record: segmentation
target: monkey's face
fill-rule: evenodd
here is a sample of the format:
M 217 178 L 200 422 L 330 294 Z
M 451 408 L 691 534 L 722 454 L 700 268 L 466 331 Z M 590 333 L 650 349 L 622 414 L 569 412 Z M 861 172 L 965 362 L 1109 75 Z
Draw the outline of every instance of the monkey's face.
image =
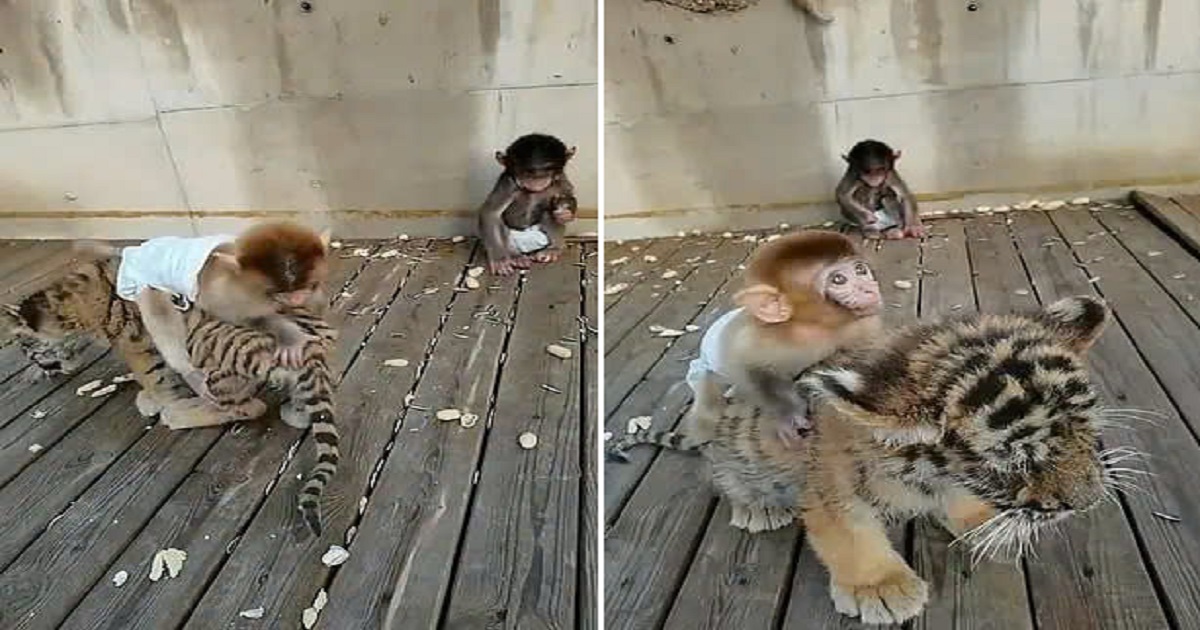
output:
M 861 316 L 876 314 L 883 304 L 878 284 L 868 264 L 860 259 L 844 259 L 829 265 L 819 273 L 817 285 L 826 299 Z
M 869 165 L 861 171 L 860 179 L 863 183 L 872 188 L 877 188 L 883 185 L 886 181 L 891 171 L 890 165 L 883 163 L 875 163 Z
M 539 193 L 548 190 L 556 181 L 563 169 L 563 165 L 555 164 L 543 164 L 530 167 L 513 169 L 513 175 L 517 184 L 522 190 L 532 193 Z

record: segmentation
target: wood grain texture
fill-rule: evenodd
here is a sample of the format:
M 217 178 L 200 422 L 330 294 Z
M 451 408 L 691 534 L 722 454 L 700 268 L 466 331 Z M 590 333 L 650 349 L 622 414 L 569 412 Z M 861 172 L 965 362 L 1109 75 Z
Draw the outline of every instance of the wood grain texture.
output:
M 578 337 L 579 296 L 577 267 L 561 264 L 537 270 L 527 278 L 518 303 L 515 326 L 507 348 L 507 360 L 501 374 L 488 439 L 443 626 L 449 628 L 512 627 L 514 628 L 575 628 L 578 585 L 580 453 L 580 402 L 582 361 L 577 344 L 575 354 L 567 360 L 550 356 L 545 349 L 548 344 Z M 518 436 L 527 431 L 537 436 L 537 447 L 527 450 L 518 445 Z M 541 388 L 546 383 L 562 394 Z
M 619 245 L 607 243 L 604 261 L 606 287 L 612 287 L 618 284 L 625 284 L 628 288 L 610 295 L 604 295 L 606 318 L 620 313 L 609 313 L 619 303 L 629 300 L 625 308 L 634 312 L 645 312 L 645 304 L 638 299 L 644 299 L 654 291 L 637 289 L 644 283 L 648 285 L 656 276 L 653 272 L 665 268 L 665 261 L 671 260 L 684 245 L 685 239 L 652 239 L 654 240 L 627 241 Z M 647 261 L 646 256 L 653 256 L 658 261 Z M 623 263 L 616 263 L 622 258 L 627 260 Z
M 506 317 L 515 303 L 517 279 L 513 277 L 494 283 L 498 288 L 461 294 L 455 301 L 415 391 L 413 404 L 432 410 L 454 408 L 480 415 L 480 425 L 466 430 L 456 422 L 438 422 L 426 410 L 402 409 L 400 432 L 348 550 L 352 556 L 338 571 L 330 589 L 330 606 L 321 614 L 328 627 L 435 628 L 449 590 L 454 557 L 460 540 L 485 438 L 485 426 L 504 342 L 512 326 L 476 316 L 491 310 Z
M 580 402 L 581 424 L 581 440 L 580 459 L 583 469 L 583 478 L 580 489 L 580 516 L 579 520 L 580 542 L 578 582 L 577 626 L 578 630 L 596 630 L 599 626 L 599 612 L 602 600 L 599 594 L 599 534 L 600 530 L 598 505 L 599 497 L 599 447 L 601 440 L 599 417 L 599 363 L 601 336 L 580 329 L 580 335 L 583 340 L 584 360 L 582 379 L 583 391 Z M 596 244 L 583 248 L 584 265 L 581 271 L 581 288 L 584 316 L 591 327 L 599 328 L 599 282 L 597 271 L 601 261 Z
M 669 300 L 689 282 L 689 278 L 711 259 L 708 254 L 722 245 L 722 239 L 706 237 L 690 239 L 675 239 L 680 243 L 671 251 L 663 251 L 657 263 L 645 263 L 643 257 L 633 257 L 642 252 L 631 253 L 631 262 L 617 266 L 619 276 L 631 277 L 627 280 L 607 280 L 608 284 L 615 282 L 625 282 L 632 285 L 623 291 L 625 299 L 605 312 L 605 354 L 611 353 L 631 335 L 636 337 L 640 329 L 644 331 L 643 326 L 659 322 L 646 321 L 654 311 L 654 306 Z M 662 275 L 670 271 L 678 274 L 671 278 L 663 279 Z M 723 271 L 729 270 L 722 262 Z M 628 265 L 629 269 L 620 269 Z

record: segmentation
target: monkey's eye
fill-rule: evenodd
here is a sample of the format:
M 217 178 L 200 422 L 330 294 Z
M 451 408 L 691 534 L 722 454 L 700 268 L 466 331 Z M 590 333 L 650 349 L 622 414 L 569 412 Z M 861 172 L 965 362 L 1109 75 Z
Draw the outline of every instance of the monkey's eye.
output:
M 835 285 L 842 285 L 846 283 L 847 279 L 845 275 L 839 272 L 834 274 L 830 277 L 830 281 Z

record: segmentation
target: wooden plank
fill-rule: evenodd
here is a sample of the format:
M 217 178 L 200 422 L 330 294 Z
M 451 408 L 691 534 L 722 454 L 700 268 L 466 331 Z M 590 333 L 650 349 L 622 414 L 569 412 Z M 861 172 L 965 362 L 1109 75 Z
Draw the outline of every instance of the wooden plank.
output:
M 33 292 L 55 279 L 77 260 L 75 252 L 68 248 L 57 249 L 40 257 L 23 268 L 20 272 L 0 280 L 0 303 L 14 301 L 20 297 Z
M 730 509 L 727 502 L 722 500 L 709 524 L 707 531 L 664 626 L 669 629 L 690 630 L 698 628 L 727 628 L 731 630 L 772 627 L 788 594 L 792 567 L 789 561 L 795 555 L 800 538 L 799 528 L 789 527 L 767 533 L 751 534 L 729 525 Z
M 79 396 L 75 392 L 78 387 L 93 380 L 103 380 L 106 384 L 114 377 L 125 374 L 127 367 L 113 356 L 108 356 L 68 380 L 59 382 L 56 391 L 33 405 L 22 410 L 0 429 L 0 487 L 9 482 L 30 463 L 52 448 L 77 425 L 87 419 L 105 402 L 106 398 L 93 398 L 89 395 Z M 38 445 L 41 450 L 30 451 L 32 445 Z
M 806 544 L 801 548 L 796 566 L 793 589 L 791 593 L 791 604 L 784 615 L 780 630 L 877 630 L 882 626 L 861 624 L 857 619 L 845 616 L 835 610 L 830 599 L 828 590 L 829 576 L 810 546 Z
M 444 622 L 450 628 L 478 628 L 498 623 L 512 627 L 573 628 L 576 622 L 580 464 L 579 401 L 582 360 L 577 355 L 566 363 L 545 353 L 546 345 L 565 336 L 576 336 L 580 311 L 577 270 L 564 264 L 545 269 L 540 275 L 543 285 L 526 286 L 519 301 L 515 327 L 507 349 L 508 359 L 502 371 L 486 450 Z M 526 450 L 517 445 L 518 434 L 532 431 L 539 439 L 536 449 Z M 559 395 L 540 388 L 546 383 L 563 392 Z
M 1119 320 L 1109 327 L 1089 353 L 1089 364 L 1102 398 L 1111 406 L 1152 410 L 1164 414 L 1162 421 L 1152 423 L 1124 420 L 1101 435 L 1107 446 L 1126 445 L 1152 455 L 1149 464 L 1155 475 L 1142 484 L 1148 492 L 1123 495 L 1134 524 L 1132 533 L 1110 506 L 1066 522 L 1063 539 L 1044 541 L 1038 548 L 1040 559 L 1028 563 L 1037 626 L 1045 628 L 1109 627 L 1132 628 L 1169 627 L 1154 593 L 1159 589 L 1167 595 L 1177 627 L 1193 627 L 1200 618 L 1195 568 L 1200 546 L 1188 532 L 1153 515 L 1154 511 L 1177 515 L 1186 521 L 1200 517 L 1191 463 L 1200 459 L 1200 449 L 1130 339 L 1130 332 L 1136 319 L 1114 302 Z M 1078 268 L 1076 258 L 1046 214 L 1039 213 L 1014 215 L 1012 230 L 1038 296 L 1044 304 L 1068 296 L 1095 293 L 1095 285 L 1088 282 L 1090 270 Z M 1139 563 L 1139 555 L 1130 550 L 1130 537 L 1135 535 L 1148 556 Z M 1118 280 L 1116 285 L 1102 279 L 1099 284 L 1111 300 L 1108 287 L 1133 288 Z M 1150 579 L 1141 562 L 1152 565 L 1158 589 L 1150 589 Z M 1134 461 L 1133 466 L 1146 467 L 1146 462 Z
M 330 589 L 330 604 L 322 614 L 322 626 L 333 628 L 378 627 L 436 627 L 449 589 L 454 557 L 466 518 L 473 481 L 486 435 L 485 425 L 504 343 L 512 323 L 488 321 L 477 314 L 493 312 L 506 319 L 516 300 L 516 276 L 495 281 L 500 288 L 463 294 L 454 302 L 442 333 L 437 340 L 415 390 L 413 404 L 432 409 L 454 408 L 478 414 L 483 420 L 475 429 L 462 429 L 458 423 L 436 422 L 428 413 L 406 408 L 396 445 L 379 474 L 379 480 L 352 541 L 347 546 L 352 555 L 346 564 L 336 570 Z M 482 262 L 482 251 L 478 251 L 476 261 Z
M 56 516 L 95 480 L 136 441 L 144 435 L 145 427 L 136 419 L 137 413 L 133 408 L 133 388 L 127 388 L 122 392 L 110 397 L 90 421 L 84 423 L 53 448 L 44 453 L 0 491 L 0 569 L 11 563 L 32 540 L 37 537 Z
M 914 542 L 913 567 L 930 582 L 930 600 L 923 614 L 915 620 L 914 628 L 931 629 L 998 627 L 1016 630 L 1032 627 L 1025 577 L 1020 565 L 986 562 L 973 567 L 968 550 L 964 548 L 949 549 L 951 537 L 939 526 L 925 519 L 914 522 Z M 977 312 L 971 269 L 978 275 L 975 286 L 989 285 L 996 270 L 993 263 L 1003 262 L 993 258 L 1003 243 L 992 243 L 990 239 L 1000 234 L 972 234 L 970 247 L 981 247 L 980 257 L 969 256 L 967 235 L 963 219 L 951 219 L 937 223 L 940 231 L 947 233 L 940 247 L 926 247 L 923 253 L 923 276 L 921 284 L 921 315 L 923 320 L 934 321 L 950 314 Z M 1011 269 L 1022 270 L 1015 260 L 1004 261 Z
M 43 259 L 64 251 L 68 249 L 69 243 L 62 241 L 48 241 L 44 242 L 32 242 L 6 247 L 4 251 L 0 251 L 0 287 L 12 286 L 30 278 L 30 266 Z
M 1115 235 L 1116 239 L 1137 262 L 1141 265 L 1190 317 L 1194 321 L 1200 321 L 1200 264 L 1200 260 L 1173 238 L 1155 225 L 1142 214 L 1134 210 L 1097 212 L 1093 215 L 1105 228 Z
M 749 254 L 754 245 L 741 240 L 722 239 L 704 261 L 716 260 L 712 263 L 703 262 L 698 269 L 687 275 L 687 280 L 671 293 L 669 297 L 653 308 L 642 320 L 647 325 L 660 325 L 670 327 L 681 327 L 690 320 L 712 299 L 718 289 L 737 274 L 736 268 Z M 671 339 L 658 337 L 645 330 L 627 336 L 623 342 L 605 354 L 606 365 L 620 366 L 620 370 L 606 370 L 604 403 L 606 419 L 619 406 L 627 395 L 678 338 Z M 606 312 L 605 323 L 605 336 L 609 330 L 609 319 Z
M 599 361 L 601 337 L 582 328 L 579 335 L 583 340 L 584 363 L 582 376 L 583 390 L 581 398 L 581 461 L 583 469 L 583 480 L 580 490 L 581 509 L 579 522 L 580 540 L 578 583 L 577 628 L 581 630 L 597 630 L 599 626 L 600 599 L 599 594 L 599 514 L 598 510 L 599 492 L 600 431 L 599 414 Z M 584 248 L 584 266 L 581 285 L 585 322 L 591 326 L 599 328 L 599 284 L 596 273 L 600 260 L 595 245 Z
M 129 581 L 118 590 L 106 578 L 96 582 L 61 627 L 66 628 L 120 627 L 128 630 L 178 627 L 224 561 L 228 547 L 239 536 L 263 500 L 264 492 L 277 481 L 278 472 L 299 432 L 282 425 L 273 413 L 269 418 L 227 431 L 119 556 L 109 564 L 108 558 L 92 560 L 109 566 L 108 576 L 122 569 L 129 573 Z M 354 278 L 348 289 L 370 289 L 391 276 L 393 292 L 400 281 L 389 264 L 376 264 L 369 272 L 359 273 L 367 263 L 362 259 L 334 259 L 328 285 L 342 289 L 348 279 Z M 152 584 L 143 565 L 156 551 L 171 546 L 188 551 L 187 570 L 174 579 Z M 342 328 L 338 346 L 357 348 L 368 330 L 364 325 L 350 330 Z M 331 321 L 341 319 L 344 311 L 358 303 L 343 299 L 336 302 L 328 316 Z
M 651 272 L 662 268 L 663 262 L 673 257 L 684 245 L 686 239 L 675 238 L 627 242 L 620 246 L 614 247 L 612 252 L 606 251 L 604 259 L 605 269 L 605 287 L 612 287 L 618 284 L 629 285 L 625 290 L 609 295 L 605 295 L 605 314 L 616 305 L 628 299 L 633 293 L 635 301 L 638 294 L 634 289 L 655 277 Z M 657 262 L 646 261 L 646 256 L 657 258 Z M 625 263 L 613 264 L 622 258 L 628 258 Z M 606 242 L 606 248 L 611 247 Z
M 325 571 L 319 560 L 330 543 L 343 544 L 346 529 L 356 519 L 360 498 L 364 496 L 372 472 L 392 437 L 397 413 L 416 378 L 413 370 L 380 370 L 383 360 L 399 357 L 414 359 L 423 356 L 428 342 L 441 327 L 439 321 L 456 294 L 448 287 L 469 259 L 471 244 L 452 246 L 442 240 L 425 256 L 431 261 L 418 265 L 401 289 L 400 295 L 387 311 L 338 388 L 337 405 L 343 457 L 339 471 L 329 485 L 322 506 L 327 529 L 319 539 L 306 533 L 294 506 L 300 482 L 296 477 L 312 465 L 311 435 L 297 449 L 303 455 L 292 460 L 183 627 L 205 629 L 237 623 L 239 611 L 263 606 L 266 619 L 279 626 L 297 627 L 302 611 L 324 585 Z M 424 290 L 438 288 L 438 292 L 427 294 Z
M 217 428 L 175 432 L 159 425 L 140 439 L 109 468 L 102 477 L 77 499 L 46 532 L 39 536 L 0 576 L 0 595 L 6 603 L 0 611 L 0 624 L 7 628 L 54 628 L 70 611 L 92 584 L 103 576 L 109 560 L 118 555 L 149 519 L 182 478 L 187 475 L 221 433 Z M 134 570 L 147 571 L 150 558 L 146 556 Z
M 641 280 L 624 291 L 624 299 L 617 305 L 606 310 L 604 344 L 606 353 L 610 353 L 617 347 L 645 321 L 658 305 L 670 299 L 672 295 L 682 290 L 689 277 L 709 260 L 704 253 L 721 246 L 723 240 L 712 238 L 697 239 L 677 239 L 683 244 L 654 264 L 633 262 L 628 264 L 632 268 L 638 266 Z M 660 277 L 669 270 L 679 275 L 666 280 Z M 610 285 L 615 281 L 610 279 L 605 281 Z
M 1200 252 L 1200 217 L 1190 212 L 1180 203 L 1174 199 L 1140 191 L 1135 191 L 1130 195 L 1135 204 L 1159 220 L 1164 226 L 1191 247 L 1193 252 Z

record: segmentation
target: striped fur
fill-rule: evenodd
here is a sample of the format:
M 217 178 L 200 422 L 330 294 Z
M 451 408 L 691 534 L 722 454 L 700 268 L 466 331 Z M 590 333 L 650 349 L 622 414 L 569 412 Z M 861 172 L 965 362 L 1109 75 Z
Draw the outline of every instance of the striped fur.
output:
M 287 398 L 280 410 L 280 417 L 292 427 L 312 429 L 317 461 L 301 489 L 299 507 L 306 525 L 317 535 L 322 531 L 319 504 L 324 488 L 336 472 L 339 460 L 339 438 L 334 419 L 333 394 L 336 380 L 327 363 L 337 333 L 317 315 L 298 308 L 290 316 L 314 339 L 306 346 L 301 369 L 281 368 L 275 361 L 275 340 L 269 333 L 220 321 L 194 309 L 185 315 L 188 331 L 187 345 L 193 364 L 207 373 L 216 406 L 197 397 L 175 372 L 161 359 L 141 321 L 136 304 L 114 296 L 116 260 L 81 262 L 53 284 L 0 311 L 0 327 L 20 342 L 26 355 L 49 374 L 70 373 L 87 336 L 107 339 L 129 365 L 139 386 L 138 408 L 144 415 L 161 415 L 164 424 L 172 428 L 202 427 L 258 418 L 267 411 L 267 405 L 260 397 L 266 388 L 285 390 Z
M 731 524 L 752 531 L 772 530 L 802 520 L 815 551 L 830 572 L 830 593 L 838 610 L 872 623 L 899 623 L 918 614 L 928 599 L 928 587 L 891 547 L 883 524 L 892 519 L 930 514 L 982 557 L 1022 556 L 1042 528 L 1109 498 L 1127 469 L 1112 466 L 1128 456 L 1120 449 L 1100 453 L 1097 441 L 1102 412 L 1083 359 L 1104 328 L 1110 313 L 1101 301 L 1081 296 L 1026 314 L 965 316 L 896 331 L 870 347 L 840 352 L 803 374 L 798 384 L 810 401 L 814 428 L 799 451 L 784 448 L 774 430 L 776 420 L 734 394 L 715 420 L 712 440 L 698 447 L 711 467 L 714 486 L 732 505 Z M 619 439 L 615 449 L 632 443 L 688 444 L 687 438 L 669 434 Z
M 609 441 L 606 446 L 606 451 L 608 458 L 617 461 L 628 461 L 626 451 L 638 445 L 651 445 L 672 450 L 695 452 L 700 450 L 707 442 L 676 431 L 641 431 L 635 434 L 622 436 Z

